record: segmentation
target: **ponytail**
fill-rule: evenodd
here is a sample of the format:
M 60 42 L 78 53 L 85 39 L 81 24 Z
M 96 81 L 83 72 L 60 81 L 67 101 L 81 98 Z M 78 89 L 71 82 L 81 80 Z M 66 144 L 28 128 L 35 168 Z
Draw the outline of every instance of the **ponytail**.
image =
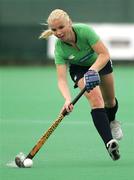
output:
M 43 31 L 39 37 L 39 39 L 46 39 L 50 36 L 54 34 L 53 33 L 51 29 L 49 29 L 44 31 Z

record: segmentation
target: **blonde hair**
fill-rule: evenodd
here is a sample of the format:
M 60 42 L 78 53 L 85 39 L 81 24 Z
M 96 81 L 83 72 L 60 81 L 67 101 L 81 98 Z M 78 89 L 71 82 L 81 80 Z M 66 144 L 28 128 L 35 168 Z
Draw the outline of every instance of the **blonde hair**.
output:
M 60 9 L 56 9 L 52 11 L 49 16 L 47 20 L 48 27 L 52 22 L 52 21 L 58 19 L 63 18 L 69 21 L 70 19 L 69 15 L 64 11 Z M 50 29 L 46 29 L 48 30 L 43 31 L 39 37 L 41 39 L 45 39 L 52 35 L 53 35 L 53 31 Z

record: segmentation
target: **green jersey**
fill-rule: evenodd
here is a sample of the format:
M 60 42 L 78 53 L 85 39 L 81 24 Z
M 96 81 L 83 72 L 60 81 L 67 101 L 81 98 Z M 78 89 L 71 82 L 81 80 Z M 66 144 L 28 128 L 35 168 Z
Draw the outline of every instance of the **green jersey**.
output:
M 78 48 L 78 49 L 73 47 L 70 45 L 58 39 L 57 40 L 55 46 L 55 64 L 65 64 L 69 63 L 70 64 L 74 64 L 84 66 L 89 66 L 93 64 L 96 60 L 98 55 L 97 54 L 93 49 L 92 46 L 97 43 L 100 39 L 99 37 L 94 31 L 91 27 L 85 24 L 74 24 L 73 27 L 76 37 L 76 45 Z

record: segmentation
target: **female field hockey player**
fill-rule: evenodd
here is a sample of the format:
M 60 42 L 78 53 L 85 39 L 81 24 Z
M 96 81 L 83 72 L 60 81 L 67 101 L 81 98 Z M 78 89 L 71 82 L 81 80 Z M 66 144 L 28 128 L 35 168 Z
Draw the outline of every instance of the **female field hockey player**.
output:
M 78 87 L 82 90 L 86 85 L 86 90 L 85 95 L 91 107 L 91 115 L 95 126 L 103 141 L 108 152 L 113 160 L 117 160 L 120 158 L 118 141 L 123 137 L 123 134 L 119 122 L 115 118 L 116 113 L 118 109 L 118 102 L 115 96 L 114 88 L 113 71 L 109 53 L 107 49 L 103 43 L 100 38 L 91 27 L 85 24 L 73 24 L 68 14 L 64 11 L 60 9 L 54 9 L 50 14 L 47 20 L 48 25 L 49 29 L 43 32 L 40 36 L 40 38 L 47 38 L 51 35 L 56 35 L 57 39 L 55 46 L 55 62 L 57 71 L 58 81 L 59 90 L 60 90 L 65 100 L 65 102 L 62 111 L 65 107 L 68 113 L 73 110 L 73 106 L 71 103 L 71 97 L 67 81 L 67 67 L 69 66 L 70 75 L 75 84 L 74 87 Z

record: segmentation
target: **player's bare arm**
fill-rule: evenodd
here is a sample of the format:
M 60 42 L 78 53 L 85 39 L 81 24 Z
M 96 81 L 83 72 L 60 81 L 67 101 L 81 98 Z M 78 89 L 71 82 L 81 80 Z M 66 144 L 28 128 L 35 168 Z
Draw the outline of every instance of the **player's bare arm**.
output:
M 103 43 L 102 41 L 99 41 L 94 45 L 92 47 L 94 50 L 98 55 L 98 57 L 94 64 L 89 68 L 92 69 L 93 69 L 97 71 L 101 70 L 107 63 L 109 61 L 110 57 L 110 55 L 107 49 Z
M 65 103 L 62 109 L 62 111 L 65 107 L 68 113 L 69 112 L 73 110 L 73 105 L 70 105 L 71 101 L 71 97 L 70 92 L 68 87 L 67 76 L 67 68 L 66 64 L 62 64 L 64 65 L 56 65 L 58 80 L 58 86 L 62 95 L 63 95 L 64 99 L 65 99 Z

